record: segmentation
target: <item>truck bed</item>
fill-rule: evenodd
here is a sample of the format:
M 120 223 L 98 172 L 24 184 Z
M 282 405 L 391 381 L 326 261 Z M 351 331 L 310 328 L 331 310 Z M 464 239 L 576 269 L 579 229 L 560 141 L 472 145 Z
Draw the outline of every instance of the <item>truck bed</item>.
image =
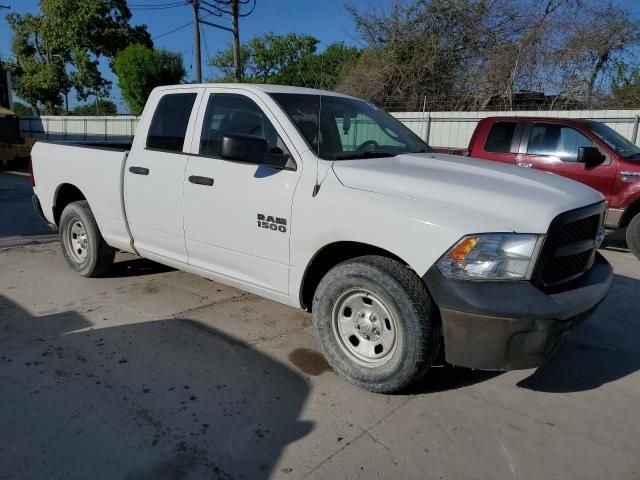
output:
M 79 190 L 82 195 L 89 203 L 103 237 L 113 247 L 125 250 L 131 250 L 131 238 L 127 227 L 123 196 L 123 171 L 128 152 L 127 144 L 115 146 L 105 146 L 60 144 L 40 141 L 33 146 L 32 157 L 35 184 L 34 191 L 40 200 L 44 215 L 50 223 L 57 225 L 59 212 L 55 212 L 55 202 L 61 190 L 72 185 Z

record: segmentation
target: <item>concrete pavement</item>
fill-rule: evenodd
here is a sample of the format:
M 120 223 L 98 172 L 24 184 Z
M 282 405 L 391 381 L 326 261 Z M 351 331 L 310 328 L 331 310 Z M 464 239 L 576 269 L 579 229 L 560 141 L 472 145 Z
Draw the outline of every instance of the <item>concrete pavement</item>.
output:
M 83 279 L 67 269 L 57 243 L 7 248 L 0 251 L 0 471 L 5 479 L 90 478 L 94 479 L 309 478 L 517 478 L 636 479 L 640 477 L 640 302 L 640 263 L 627 252 L 605 252 L 617 271 L 613 290 L 596 315 L 570 335 L 550 362 L 541 369 L 497 374 L 450 367 L 436 367 L 409 393 L 394 396 L 376 395 L 358 389 L 337 378 L 317 352 L 309 315 L 228 287 L 126 255 L 118 255 L 116 268 L 109 278 Z
M 252 479 L 273 478 L 370 479 L 374 478 L 447 479 L 639 479 L 640 467 L 640 263 L 618 243 L 605 252 L 617 274 L 612 292 L 593 317 L 569 335 L 549 363 L 540 369 L 499 374 L 448 367 L 435 367 L 408 393 L 393 396 L 377 395 L 354 388 L 335 375 L 318 352 L 309 315 L 249 294 L 128 255 L 119 255 L 111 275 L 97 279 L 82 279 L 67 268 L 57 243 L 33 244 L 53 237 L 29 235 L 49 232 L 31 210 L 28 179 L 0 173 L 0 476 L 3 480 L 78 479 Z

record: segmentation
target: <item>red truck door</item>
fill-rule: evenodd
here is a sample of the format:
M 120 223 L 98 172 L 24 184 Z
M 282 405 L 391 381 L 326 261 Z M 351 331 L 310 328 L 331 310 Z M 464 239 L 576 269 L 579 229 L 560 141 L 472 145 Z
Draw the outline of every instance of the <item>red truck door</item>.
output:
M 470 142 L 469 156 L 511 164 L 515 164 L 520 144 L 523 125 L 516 121 L 487 119 L 481 121 L 476 130 Z M 484 143 L 479 139 L 486 139 Z
M 615 177 L 615 167 L 610 156 L 604 149 L 578 128 L 557 122 L 545 122 L 528 123 L 523 136 L 523 142 L 516 160 L 516 165 L 547 171 L 570 178 L 590 186 L 599 191 L 609 200 L 610 199 L 612 183 Z M 603 164 L 591 169 L 586 169 L 584 164 L 577 162 L 578 147 L 593 147 L 598 148 L 607 158 Z

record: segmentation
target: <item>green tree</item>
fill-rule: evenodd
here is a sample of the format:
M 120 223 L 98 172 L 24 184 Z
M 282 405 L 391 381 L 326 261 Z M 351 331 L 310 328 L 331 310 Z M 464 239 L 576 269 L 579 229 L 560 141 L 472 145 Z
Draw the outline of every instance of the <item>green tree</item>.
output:
M 640 103 L 640 66 L 634 65 L 628 65 L 622 62 L 617 62 L 615 70 L 615 74 L 611 84 L 611 93 L 616 105 L 622 108 L 627 108 L 631 106 L 637 107 Z
M 180 54 L 161 50 L 154 50 L 142 45 L 131 45 L 116 55 L 114 62 L 114 69 L 118 78 L 118 83 L 124 99 L 127 103 L 132 114 L 136 115 L 140 114 L 149 95 L 155 87 L 180 83 L 186 74 Z
M 335 43 L 328 46 L 323 52 L 302 56 L 299 61 L 288 65 L 279 72 L 273 79 L 274 83 L 312 87 L 329 90 L 333 90 L 344 76 L 354 67 L 361 55 L 361 49 L 346 46 L 342 43 Z
M 29 117 L 33 115 L 32 109 L 28 106 L 20 102 L 14 102 L 13 106 L 13 110 L 15 114 L 19 117 Z
M 322 53 L 316 53 L 319 40 L 311 36 L 292 33 L 281 35 L 269 33 L 262 36 L 253 38 L 241 46 L 241 69 L 244 82 L 275 83 L 300 86 L 312 86 L 320 88 L 333 88 L 348 66 L 354 64 L 360 53 L 357 48 L 347 47 L 341 43 L 329 45 Z M 219 52 L 209 60 L 209 64 L 219 69 L 223 75 L 215 81 L 234 81 L 233 56 L 230 48 Z
M 117 115 L 118 113 L 116 104 L 112 101 L 104 99 L 100 99 L 93 103 L 88 103 L 76 106 L 70 113 L 77 116 L 86 116 L 109 115 Z
M 35 108 L 42 104 L 46 113 L 54 113 L 59 111 L 65 97 L 75 87 L 79 100 L 85 100 L 89 95 L 105 96 L 108 92 L 111 83 L 103 78 L 98 66 L 100 57 L 112 58 L 120 50 L 132 43 L 152 45 L 145 26 L 130 26 L 131 13 L 125 0 L 40 0 L 40 15 L 10 13 L 6 18 L 13 31 L 12 49 L 16 60 L 10 65 L 16 93 Z

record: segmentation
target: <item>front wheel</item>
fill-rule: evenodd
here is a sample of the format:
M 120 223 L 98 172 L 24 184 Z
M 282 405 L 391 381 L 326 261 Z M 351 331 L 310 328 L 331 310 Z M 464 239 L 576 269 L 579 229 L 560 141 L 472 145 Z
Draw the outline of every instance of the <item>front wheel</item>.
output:
M 341 263 L 328 272 L 317 287 L 313 303 L 313 319 L 322 352 L 329 363 L 337 373 L 356 385 L 373 392 L 390 393 L 404 389 L 424 374 L 436 358 L 441 342 L 439 316 L 425 286 L 417 275 L 405 265 L 392 259 L 378 256 L 363 256 Z
M 63 254 L 69 266 L 80 275 L 87 277 L 94 277 L 106 273 L 113 264 L 115 250 L 104 241 L 87 201 L 75 201 L 65 207 L 62 213 L 59 226 L 59 231 Z
M 635 216 L 628 225 L 626 233 L 626 239 L 627 245 L 632 253 L 636 256 L 636 258 L 640 259 L 640 213 L 635 215 Z

